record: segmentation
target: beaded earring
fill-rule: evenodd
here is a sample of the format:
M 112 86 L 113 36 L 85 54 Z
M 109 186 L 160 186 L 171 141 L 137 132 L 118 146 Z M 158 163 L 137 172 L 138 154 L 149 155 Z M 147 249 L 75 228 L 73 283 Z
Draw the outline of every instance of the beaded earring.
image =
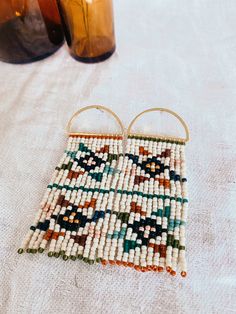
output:
M 67 130 L 69 136 L 66 150 L 54 172 L 45 194 L 41 203 L 41 208 L 37 214 L 33 223 L 28 233 L 22 243 L 18 253 L 22 254 L 25 250 L 29 253 L 41 253 L 47 248 L 49 257 L 57 257 L 62 256 L 64 260 L 80 258 L 92 265 L 96 260 L 98 263 L 103 255 L 103 244 L 104 244 L 109 221 L 112 210 L 112 206 L 117 182 L 119 177 L 120 169 L 123 162 L 123 138 L 124 128 L 118 116 L 109 109 L 102 106 L 97 105 L 83 108 L 74 114 L 68 123 Z M 71 126 L 72 122 L 80 113 L 90 109 L 98 109 L 110 113 L 117 121 L 122 131 L 121 134 L 97 134 L 71 133 Z
M 113 223 L 115 231 L 112 236 L 114 239 L 115 232 L 119 232 L 119 239 L 114 242 L 109 259 L 113 261 L 114 257 L 113 253 L 116 249 L 116 264 L 134 267 L 136 270 L 145 272 L 151 270 L 161 272 L 165 269 L 172 275 L 176 275 L 177 267 L 178 267 L 183 278 L 187 275 L 185 252 L 185 227 L 187 218 L 188 204 L 187 183 L 185 161 L 185 144 L 189 139 L 189 133 L 188 128 L 183 119 L 171 110 L 160 108 L 153 108 L 144 111 L 134 118 L 127 131 L 128 135 L 124 161 L 122 171 L 123 176 L 120 180 L 117 195 L 114 201 L 119 211 L 116 221 Z M 169 113 L 179 120 L 186 132 L 186 138 L 175 138 L 159 136 L 155 135 L 151 136 L 146 136 L 142 134 L 135 134 L 131 132 L 133 125 L 139 117 L 145 113 L 159 111 Z

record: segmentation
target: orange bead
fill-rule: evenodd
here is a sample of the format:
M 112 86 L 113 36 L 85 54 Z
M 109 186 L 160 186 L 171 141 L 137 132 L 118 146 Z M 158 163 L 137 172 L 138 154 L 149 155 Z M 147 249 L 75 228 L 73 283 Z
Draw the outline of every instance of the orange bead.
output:
M 122 262 L 117 260 L 116 263 L 119 267 L 120 266 L 122 265 Z
M 181 275 L 182 277 L 186 277 L 187 276 L 187 272 L 183 271 L 182 270 Z
M 164 268 L 160 266 L 158 266 L 158 272 L 163 272 Z
M 169 273 L 173 276 L 176 276 L 176 271 L 173 270 Z
M 122 264 L 125 268 L 126 267 L 128 266 L 128 263 L 123 261 Z
M 128 262 L 127 266 L 130 267 L 134 267 L 134 264 L 130 262 Z
M 103 266 L 106 266 L 108 262 L 106 260 L 102 260 L 102 262 L 101 262 Z
M 139 265 L 135 265 L 134 268 L 136 271 L 141 271 L 141 269 Z
M 116 264 L 114 260 L 109 260 L 109 262 L 111 265 L 115 265 Z
M 167 266 L 166 269 L 167 272 L 171 272 L 171 267 L 169 266 Z

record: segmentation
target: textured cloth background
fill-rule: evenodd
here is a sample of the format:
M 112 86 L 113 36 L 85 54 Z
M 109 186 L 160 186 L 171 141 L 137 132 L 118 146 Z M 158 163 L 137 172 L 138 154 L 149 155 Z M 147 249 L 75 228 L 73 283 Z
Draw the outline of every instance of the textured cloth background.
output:
M 91 65 L 81 64 L 71 58 L 64 47 L 52 57 L 37 63 L 19 66 L 0 63 L 0 228 L 1 232 L 0 249 L 0 313 L 146 313 L 235 313 L 236 307 L 235 238 L 236 208 L 236 178 L 236 110 L 236 0 L 131 0 L 127 1 L 115 0 L 117 44 L 117 53 L 105 63 Z M 187 146 L 187 161 L 189 178 L 190 204 L 187 240 L 188 277 L 184 280 L 179 276 L 172 278 L 166 274 L 138 273 L 130 269 L 113 267 L 90 266 L 78 261 L 74 262 L 48 258 L 46 254 L 41 255 L 17 254 L 17 250 L 34 217 L 53 170 L 64 150 L 66 141 L 64 127 L 74 111 L 85 105 L 95 103 L 103 104 L 116 111 L 126 126 L 135 115 L 146 108 L 157 106 L 170 108 L 182 115 L 190 127 L 192 141 Z M 141 125 L 145 131 L 154 126 L 146 123 Z M 87 129 L 95 124 L 91 117 L 87 122 Z

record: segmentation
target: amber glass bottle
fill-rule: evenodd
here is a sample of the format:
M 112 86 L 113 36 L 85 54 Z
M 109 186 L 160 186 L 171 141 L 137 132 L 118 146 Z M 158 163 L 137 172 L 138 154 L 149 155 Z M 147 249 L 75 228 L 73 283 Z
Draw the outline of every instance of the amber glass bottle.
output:
M 103 61 L 113 54 L 115 50 L 114 20 L 113 15 L 113 5 L 112 0 L 57 0 L 60 13 L 65 32 L 65 34 L 71 55 L 78 60 L 89 63 Z
M 60 17 L 57 6 L 56 0 L 0 0 L 0 60 L 12 63 L 24 63 L 39 60 L 55 52 L 63 43 L 64 39 L 62 27 L 60 21 Z

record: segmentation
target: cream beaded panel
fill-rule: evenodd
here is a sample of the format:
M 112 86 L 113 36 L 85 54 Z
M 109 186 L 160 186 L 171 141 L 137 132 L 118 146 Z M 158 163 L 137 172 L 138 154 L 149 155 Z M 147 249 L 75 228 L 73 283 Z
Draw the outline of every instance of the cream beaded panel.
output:
M 42 201 L 40 209 L 18 251 L 32 253 L 48 251 L 48 256 L 57 258 L 61 256 L 65 261 L 69 259 L 75 260 L 79 259 L 90 264 L 98 263 L 107 264 L 114 264 L 132 267 L 139 271 L 161 271 L 165 269 L 174 276 L 178 269 L 184 278 L 187 273 L 185 255 L 185 233 L 188 205 L 187 185 L 185 161 L 185 146 L 183 141 L 172 142 L 161 139 L 135 136 L 129 136 L 123 152 L 123 137 L 114 135 L 107 136 L 95 135 L 76 135 L 69 136 L 67 148 L 54 172 Z

